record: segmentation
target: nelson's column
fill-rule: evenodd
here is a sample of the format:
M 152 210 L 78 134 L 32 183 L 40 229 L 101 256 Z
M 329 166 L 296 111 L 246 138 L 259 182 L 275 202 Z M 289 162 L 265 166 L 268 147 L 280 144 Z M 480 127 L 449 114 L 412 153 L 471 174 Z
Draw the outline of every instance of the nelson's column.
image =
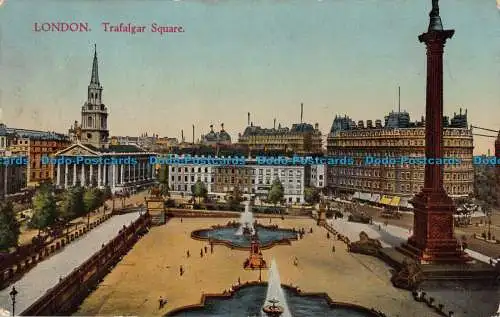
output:
M 421 263 L 463 263 L 471 260 L 462 249 L 454 235 L 454 220 L 453 216 L 456 209 L 454 203 L 443 187 L 443 165 L 425 165 L 424 187 L 421 192 L 417 194 L 413 200 L 414 210 L 414 229 L 413 234 L 399 250 L 411 255 Z M 425 140 L 425 153 L 427 158 L 443 158 L 443 54 L 446 41 L 454 36 L 454 30 L 444 30 L 439 13 L 438 0 L 433 0 L 428 31 L 418 37 L 419 41 L 425 43 L 427 55 L 426 117 Z

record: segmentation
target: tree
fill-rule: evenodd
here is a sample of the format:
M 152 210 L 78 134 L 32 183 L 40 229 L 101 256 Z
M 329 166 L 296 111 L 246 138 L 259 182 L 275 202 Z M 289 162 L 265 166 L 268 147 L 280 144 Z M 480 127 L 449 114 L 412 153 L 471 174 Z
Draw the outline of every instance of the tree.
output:
M 304 198 L 307 203 L 311 204 L 315 204 L 319 202 L 320 200 L 320 192 L 317 188 L 313 187 L 306 187 L 304 190 Z
M 67 222 L 77 217 L 83 216 L 85 213 L 85 207 L 83 198 L 84 196 L 84 188 L 80 186 L 74 186 L 66 191 L 64 195 L 63 200 L 60 207 L 60 215 L 63 220 Z
M 169 194 L 169 185 L 168 187 L 169 182 L 169 178 L 168 167 L 166 166 L 162 166 L 159 171 L 158 182 L 159 180 L 160 186 L 159 185 L 160 194 L 163 196 L 168 196 Z
M 479 165 L 474 165 L 475 178 L 474 179 L 474 193 L 476 198 L 483 204 L 485 203 L 492 206 L 500 207 L 500 186 L 497 181 L 495 173 L 495 166 Z
M 45 184 L 40 187 L 38 191 L 35 195 L 33 199 L 33 215 L 30 222 L 31 227 L 39 230 L 39 232 L 49 229 L 54 226 L 57 222 L 59 215 L 56 200 L 52 186 L 49 184 Z
M 198 197 L 199 199 L 198 203 L 200 203 L 200 199 L 203 197 L 204 198 L 206 198 L 208 194 L 208 191 L 206 186 L 202 181 L 198 179 L 197 181 L 191 188 L 192 193 L 194 197 Z
M 8 251 L 12 247 L 16 247 L 18 244 L 18 240 L 20 233 L 20 225 L 16 218 L 16 216 L 11 202 L 5 202 L 0 205 L 0 251 Z
M 231 194 L 228 200 L 228 204 L 230 209 L 238 209 L 240 204 L 243 200 L 242 194 L 240 189 L 238 185 L 235 185 Z
M 279 203 L 283 200 L 284 196 L 284 190 L 283 186 L 278 178 L 276 178 L 273 182 L 270 189 L 268 193 L 268 200 L 276 206 Z
M 84 213 L 87 215 L 99 207 L 101 198 L 99 189 L 95 188 L 87 188 L 84 193 L 83 199 L 84 205 Z
M 112 197 L 112 193 L 111 189 L 109 185 L 106 185 L 104 188 L 103 192 L 103 196 L 105 200 L 111 199 Z

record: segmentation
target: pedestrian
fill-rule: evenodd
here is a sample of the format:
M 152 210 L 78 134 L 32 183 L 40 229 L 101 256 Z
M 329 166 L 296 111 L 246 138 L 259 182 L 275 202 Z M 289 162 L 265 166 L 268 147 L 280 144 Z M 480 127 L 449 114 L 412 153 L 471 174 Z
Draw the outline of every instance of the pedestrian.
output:
M 214 249 L 213 244 L 214 243 L 210 243 L 210 250 L 213 255 L 213 253 Z
M 271 223 L 271 218 L 269 218 L 269 223 Z
M 313 228 L 311 226 L 310 231 L 311 235 L 313 232 Z
M 333 245 L 332 248 L 332 253 L 335 253 L 335 245 Z
M 241 280 L 239 276 L 238 279 L 238 285 L 241 285 Z
M 184 272 L 184 271 L 183 267 L 184 266 L 180 265 L 180 270 L 179 268 L 180 276 L 182 276 Z
M 327 232 L 327 239 L 330 239 L 330 234 L 331 233 Z
M 200 257 L 203 257 L 203 249 L 200 249 Z
M 159 308 L 157 309 L 162 309 L 164 304 L 163 302 L 163 298 L 164 297 L 160 296 L 159 301 Z
M 204 250 L 205 254 L 206 254 L 208 250 L 207 246 L 204 246 Z
M 190 253 L 188 249 L 186 253 L 187 257 L 188 259 L 190 257 Z
M 296 256 L 294 259 L 294 265 L 297 266 L 298 266 L 298 260 Z

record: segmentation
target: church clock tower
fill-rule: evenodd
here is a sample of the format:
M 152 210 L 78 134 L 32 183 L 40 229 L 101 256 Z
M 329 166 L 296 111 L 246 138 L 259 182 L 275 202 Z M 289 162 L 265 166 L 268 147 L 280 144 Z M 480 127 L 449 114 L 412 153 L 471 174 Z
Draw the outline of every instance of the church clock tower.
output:
M 88 93 L 87 100 L 84 104 L 81 111 L 81 143 L 88 144 L 98 148 L 108 148 L 109 144 L 109 132 L 107 124 L 108 111 L 106 107 L 102 102 L 102 91 L 103 89 L 99 81 L 98 70 L 98 64 L 96 46 L 94 46 L 95 50 L 93 60 L 91 79 L 88 89 Z

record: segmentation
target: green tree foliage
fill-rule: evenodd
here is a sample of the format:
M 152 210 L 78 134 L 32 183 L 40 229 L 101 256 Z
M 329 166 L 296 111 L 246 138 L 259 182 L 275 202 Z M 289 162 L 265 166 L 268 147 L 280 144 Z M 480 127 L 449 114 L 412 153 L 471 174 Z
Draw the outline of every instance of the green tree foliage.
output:
M 191 188 L 191 189 L 193 196 L 198 198 L 199 199 L 198 203 L 200 203 L 200 199 L 202 198 L 206 198 L 208 194 L 208 190 L 206 186 L 201 180 L 197 180 L 197 181 Z
M 238 209 L 240 204 L 243 200 L 242 194 L 240 189 L 238 185 L 237 185 L 235 186 L 234 186 L 233 190 L 230 196 L 229 195 L 228 204 L 230 209 Z
M 168 166 L 162 166 L 159 171 L 159 173 L 158 180 L 160 184 L 159 186 L 160 194 L 163 196 L 168 196 L 169 194 L 169 186 L 168 188 L 169 179 Z
M 268 193 L 268 201 L 274 204 L 275 206 L 283 200 L 284 196 L 284 189 L 282 184 L 278 178 L 276 178 L 273 182 L 270 189 Z
M 12 203 L 8 202 L 5 202 L 0 205 L 0 251 L 8 251 L 9 248 L 18 246 L 18 240 L 20 233 L 20 225 L 16 218 Z
M 30 222 L 30 226 L 41 231 L 47 230 L 55 225 L 59 217 L 59 214 L 53 189 L 49 184 L 43 184 L 39 189 L 33 198 L 33 215 Z
M 112 197 L 112 193 L 111 189 L 109 185 L 106 185 L 103 190 L 103 196 L 105 200 L 111 199 Z
M 85 211 L 84 201 L 83 200 L 84 190 L 81 186 L 76 186 L 71 188 L 66 191 L 62 202 L 60 207 L 61 215 L 62 219 L 67 222 L 75 218 L 83 215 Z
M 474 165 L 475 176 L 474 183 L 474 193 L 476 198 L 481 202 L 485 204 L 489 205 L 493 207 L 500 207 L 500 187 L 497 181 L 495 168 L 494 166 L 480 165 Z
M 311 204 L 315 204 L 319 202 L 320 200 L 320 192 L 317 188 L 313 187 L 306 187 L 304 190 L 304 199 L 307 203 Z
M 101 192 L 98 188 L 92 187 L 86 189 L 83 196 L 84 210 L 85 214 L 87 214 L 93 211 L 98 208 L 102 205 L 102 197 Z

